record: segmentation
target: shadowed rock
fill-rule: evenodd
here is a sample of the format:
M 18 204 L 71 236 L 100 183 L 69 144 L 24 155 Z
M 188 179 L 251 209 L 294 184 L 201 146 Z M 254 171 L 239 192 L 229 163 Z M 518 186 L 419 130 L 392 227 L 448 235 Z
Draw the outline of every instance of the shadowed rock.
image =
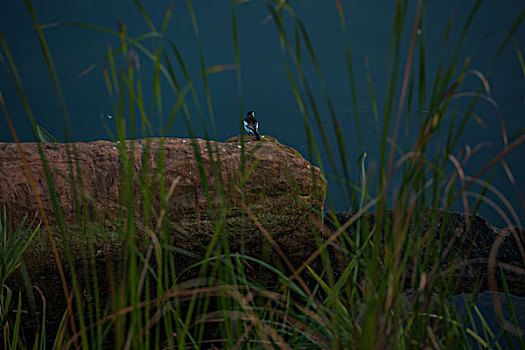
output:
M 507 284 L 511 293 L 518 296 L 525 296 L 525 238 L 525 229 L 518 227 L 500 229 L 493 226 L 482 218 L 476 215 L 467 216 L 461 213 L 450 213 L 440 209 L 426 212 L 414 216 L 408 229 L 408 235 L 416 235 L 420 241 L 424 236 L 428 243 L 429 237 L 442 237 L 431 241 L 433 246 L 424 243 L 421 247 L 421 260 L 426 250 L 430 249 L 430 264 L 426 274 L 437 273 L 443 273 L 453 270 L 454 278 L 452 285 L 456 294 L 463 293 L 469 293 L 479 287 L 479 291 L 490 290 L 504 291 L 500 269 L 502 270 Z M 357 220 L 371 229 L 375 226 L 376 214 L 370 213 Z M 408 264 L 407 274 L 405 281 L 405 288 L 415 288 L 410 264 Z M 338 211 L 335 216 L 341 225 L 348 221 L 353 215 Z M 336 232 L 336 226 L 328 214 L 324 222 L 331 232 Z M 355 223 L 346 230 L 346 234 L 353 236 L 356 229 Z M 385 220 L 392 222 L 392 214 L 390 210 Z M 434 268 L 434 261 L 439 264 Z

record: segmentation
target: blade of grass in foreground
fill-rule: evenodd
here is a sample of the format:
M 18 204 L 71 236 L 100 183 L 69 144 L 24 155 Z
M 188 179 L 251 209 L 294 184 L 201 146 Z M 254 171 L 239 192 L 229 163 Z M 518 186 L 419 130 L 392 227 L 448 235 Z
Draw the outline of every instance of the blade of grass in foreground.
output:
M 55 66 L 52 57 L 50 50 L 39 23 L 36 13 L 30 0 L 25 0 L 26 5 L 35 29 L 46 64 L 48 72 L 52 82 L 53 88 L 59 104 L 61 114 L 63 115 L 63 121 L 65 126 L 67 127 L 65 135 L 67 141 L 69 136 L 73 136 L 71 126 L 69 123 L 69 119 L 68 112 L 64 96 Z
M 37 191 L 35 183 L 32 176 L 15 130 L 10 116 L 7 110 L 5 102 L 2 94 L 0 91 L 0 101 L 11 132 L 17 146 L 17 149 L 25 169 L 26 175 L 28 178 L 44 222 L 44 226 L 48 235 L 57 267 L 59 272 L 66 303 L 69 299 L 69 293 L 60 257 L 58 253 L 52 231 L 47 217 L 43 209 L 43 205 L 40 197 Z M 30 119 L 34 128 L 36 124 L 35 123 L 20 82 L 17 78 L 19 77 L 18 73 L 4 39 L 2 34 L 0 31 L 0 40 L 10 64 L 11 72 L 16 86 Z M 49 182 L 49 170 L 40 144 L 38 142 L 37 144 L 46 172 L 46 177 Z M 75 330 L 75 323 L 73 318 L 70 319 L 72 330 Z
M 301 96 L 299 89 L 299 85 L 304 85 L 319 130 L 332 170 L 338 179 L 338 168 L 333 157 L 330 145 L 320 115 L 316 106 L 316 103 L 302 70 L 300 50 L 300 42 L 296 39 L 296 50 L 294 50 L 292 45 L 285 32 L 283 22 L 283 14 L 275 9 L 268 3 L 268 8 L 276 25 L 279 32 L 284 63 L 287 75 L 298 106 L 303 118 L 305 125 L 310 159 L 316 159 L 317 166 L 319 166 L 322 172 L 325 173 L 319 149 L 314 139 L 313 129 L 309 121 L 307 105 Z M 296 65 L 299 74 L 299 83 L 296 83 L 289 63 L 287 59 L 286 51 L 288 51 Z M 328 194 L 328 201 L 333 209 L 332 199 L 330 194 Z M 340 181 L 337 181 L 342 193 L 346 191 L 342 186 Z M 299 36 L 296 31 L 296 38 Z

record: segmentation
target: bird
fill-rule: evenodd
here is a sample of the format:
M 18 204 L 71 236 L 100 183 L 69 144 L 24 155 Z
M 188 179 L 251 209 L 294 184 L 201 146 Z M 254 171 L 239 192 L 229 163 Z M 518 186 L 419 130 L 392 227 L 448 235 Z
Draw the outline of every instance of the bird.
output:
M 253 111 L 249 111 L 244 119 L 244 127 L 246 131 L 247 132 L 255 135 L 255 139 L 257 140 L 261 140 L 261 139 L 258 132 L 258 123 L 255 117 L 255 112 Z

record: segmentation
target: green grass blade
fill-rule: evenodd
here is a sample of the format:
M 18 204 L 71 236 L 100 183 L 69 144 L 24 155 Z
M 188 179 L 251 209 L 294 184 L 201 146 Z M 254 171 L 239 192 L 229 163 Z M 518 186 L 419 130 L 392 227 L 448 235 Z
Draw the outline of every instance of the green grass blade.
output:
M 49 132 L 39 125 L 37 124 L 36 129 L 37 127 L 37 137 L 38 135 L 37 141 L 41 143 L 58 143 L 57 139 L 50 134 Z
M 49 75 L 51 79 L 54 91 L 57 97 L 60 111 L 64 118 L 63 121 L 66 127 L 64 135 L 66 140 L 73 136 L 73 131 L 71 128 L 66 103 L 57 72 L 54 64 L 50 50 L 39 23 L 36 13 L 30 0 L 25 0 L 26 5 L 35 29 L 43 55 L 45 60 Z

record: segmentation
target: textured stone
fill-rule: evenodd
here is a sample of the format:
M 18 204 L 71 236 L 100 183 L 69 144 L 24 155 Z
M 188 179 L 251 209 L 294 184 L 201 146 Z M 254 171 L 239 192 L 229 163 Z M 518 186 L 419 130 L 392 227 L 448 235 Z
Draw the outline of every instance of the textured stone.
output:
M 124 190 L 124 168 L 132 168 L 133 174 L 130 198 L 133 204 L 136 246 L 143 252 L 150 241 L 146 227 L 155 228 L 158 215 L 161 211 L 161 186 L 166 196 L 173 183 L 173 191 L 167 202 L 166 216 L 169 222 L 169 243 L 194 255 L 203 256 L 213 233 L 222 202 L 226 217 L 225 223 L 232 252 L 240 249 L 244 242 L 246 254 L 278 261 L 279 255 L 271 248 L 262 253 L 265 239 L 254 221 L 246 213 L 241 196 L 246 206 L 284 251 L 290 261 L 297 266 L 308 256 L 314 246 L 314 236 L 322 222 L 322 211 L 326 190 L 326 182 L 318 168 L 313 166 L 294 150 L 281 144 L 271 137 L 265 136 L 264 140 L 256 142 L 252 137 L 244 137 L 244 168 L 251 171 L 247 177 L 242 176 L 243 153 L 240 138 L 236 137 L 223 142 L 206 141 L 198 139 L 141 139 L 124 146 L 106 141 L 60 144 L 46 143 L 40 145 L 48 163 L 61 214 L 56 214 L 37 143 L 21 143 L 38 194 L 42 200 L 44 211 L 51 225 L 61 259 L 66 262 L 68 249 L 79 274 L 90 266 L 83 263 L 94 254 L 97 266 L 117 257 L 126 241 L 117 234 L 119 225 L 125 224 L 126 212 L 124 205 L 127 196 Z M 18 225 L 25 215 L 42 217 L 15 143 L 0 143 L 0 206 L 6 205 L 8 218 L 12 226 Z M 63 294 L 49 238 L 42 225 L 24 257 L 32 283 L 39 285 L 48 298 L 48 293 Z M 181 253 L 179 271 L 190 262 Z M 202 161 L 201 170 L 195 156 L 198 147 Z M 144 189 L 148 189 L 149 196 L 144 196 Z M 209 189 L 209 200 L 204 185 Z M 60 220 L 64 229 L 62 235 Z

